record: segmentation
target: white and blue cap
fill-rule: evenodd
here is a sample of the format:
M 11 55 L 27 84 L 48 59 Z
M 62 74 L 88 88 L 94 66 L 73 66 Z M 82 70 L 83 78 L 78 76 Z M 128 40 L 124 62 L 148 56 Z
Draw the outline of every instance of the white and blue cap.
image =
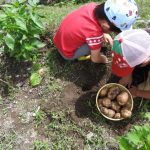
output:
M 110 22 L 112 23 L 122 31 L 127 30 L 132 28 L 132 24 L 134 24 L 138 16 L 138 8 L 136 2 L 133 0 L 108 0 L 105 2 L 104 9 L 105 13 Z

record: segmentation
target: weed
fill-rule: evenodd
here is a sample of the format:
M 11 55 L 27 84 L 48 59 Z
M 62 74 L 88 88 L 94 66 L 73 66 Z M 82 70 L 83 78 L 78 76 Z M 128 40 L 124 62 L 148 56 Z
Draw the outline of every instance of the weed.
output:
M 40 111 L 40 107 L 38 107 L 34 114 L 34 116 L 37 126 L 40 124 L 41 124 L 45 117 L 45 113 L 41 110 Z
M 51 92 L 60 91 L 62 90 L 62 85 L 58 82 L 60 81 L 56 79 L 54 80 L 50 80 L 49 83 L 48 88 Z
M 34 148 L 32 149 L 37 150 L 50 150 L 49 145 L 47 141 L 41 141 L 37 140 L 33 142 L 33 146 Z
M 5 105 L 2 110 L 4 115 L 7 114 L 8 110 L 8 109 Z
M 65 115 L 64 112 L 60 111 L 61 112 L 51 112 L 51 118 L 52 118 L 50 122 L 47 127 L 47 134 L 50 138 L 51 136 L 52 144 L 52 148 L 53 150 L 58 149 L 62 149 L 62 150 L 75 148 L 76 146 L 75 139 L 74 137 L 70 135 L 71 136 L 67 135 L 70 133 L 68 132 L 74 131 L 74 133 L 76 129 L 77 133 L 79 129 L 72 123 L 68 120 L 67 120 Z
M 72 64 L 71 61 L 65 61 L 60 55 L 57 51 L 52 51 L 48 53 L 47 58 L 47 65 L 49 69 L 49 74 L 52 76 L 58 77 L 62 77 L 63 76 L 64 78 L 70 74 L 74 68 L 73 62 Z
M 97 137 L 95 134 L 91 139 L 86 139 L 85 143 L 85 147 L 84 145 L 85 149 L 94 149 L 92 148 L 96 149 L 99 149 L 103 147 L 103 139 L 101 137 Z
M 101 126 L 97 126 L 93 124 L 88 122 L 88 125 L 86 122 L 84 127 L 79 126 L 73 122 L 69 119 L 67 119 L 67 117 L 63 111 L 58 111 L 60 112 L 51 112 L 51 119 L 49 125 L 48 123 L 46 134 L 47 132 L 47 136 L 51 138 L 53 144 L 52 145 L 52 149 L 63 149 L 61 150 L 70 149 L 76 149 L 80 148 L 79 143 L 75 142 L 80 138 L 80 142 L 84 143 L 84 148 L 87 149 L 98 149 L 105 146 L 106 143 L 101 135 L 102 135 L 102 131 Z M 91 129 L 87 132 L 92 131 L 93 135 L 91 138 L 89 138 L 87 137 L 87 133 L 86 128 Z
M 11 132 L 13 133 L 5 134 L 2 136 L 0 136 L 0 150 L 13 150 L 14 144 L 16 140 L 16 136 L 15 132 Z

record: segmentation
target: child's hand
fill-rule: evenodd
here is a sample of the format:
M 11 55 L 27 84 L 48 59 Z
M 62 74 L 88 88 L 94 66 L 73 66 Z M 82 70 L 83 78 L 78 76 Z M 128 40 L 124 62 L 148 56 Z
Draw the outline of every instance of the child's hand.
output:
M 119 83 L 125 86 L 129 86 L 127 87 L 130 88 L 132 83 L 132 73 L 131 75 L 124 77 L 122 77 L 119 81 Z
M 108 62 L 108 60 L 106 56 L 101 54 L 99 49 L 96 49 L 98 50 L 91 51 L 91 61 L 95 63 L 104 63 L 104 64 Z
M 104 33 L 104 40 L 105 42 L 110 44 L 111 48 L 113 44 L 113 40 L 112 37 L 108 34 Z
M 101 62 L 99 63 L 108 63 L 108 60 L 106 56 L 101 54 L 100 56 Z

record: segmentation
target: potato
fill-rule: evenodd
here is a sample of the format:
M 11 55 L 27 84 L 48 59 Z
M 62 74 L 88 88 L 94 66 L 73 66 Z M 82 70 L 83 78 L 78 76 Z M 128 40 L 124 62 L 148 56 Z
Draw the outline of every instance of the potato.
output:
M 123 108 L 121 111 L 121 115 L 123 118 L 127 118 L 131 117 L 132 113 L 130 110 L 126 109 Z
M 101 98 L 98 99 L 98 104 L 102 104 L 103 99 Z
M 112 100 L 116 98 L 116 97 L 120 92 L 120 90 L 118 86 L 114 86 L 116 87 L 111 87 L 108 92 L 107 97 L 108 95 L 108 98 Z
M 46 69 L 42 68 L 38 70 L 39 75 L 42 76 L 45 74 L 45 70 Z
M 114 116 L 114 119 L 120 119 L 121 118 L 121 114 L 120 113 L 116 113 Z
M 111 109 L 108 109 L 108 114 L 106 115 L 110 118 L 113 118 L 115 114 L 115 111 Z
M 128 102 L 129 96 L 127 92 L 124 91 L 122 92 L 117 96 L 117 100 L 120 106 L 121 104 L 122 106 L 126 104 Z
M 101 112 L 105 115 L 107 116 L 109 111 L 106 107 L 101 107 Z
M 102 104 L 98 104 L 99 108 L 102 108 L 104 106 Z
M 125 107 L 126 109 L 131 110 L 131 103 L 129 101 L 124 105 L 124 109 Z
M 103 97 L 107 95 L 108 89 L 109 88 L 104 87 L 106 88 L 103 88 L 100 92 L 100 96 Z
M 108 108 L 111 107 L 111 100 L 109 98 L 105 97 L 104 99 L 103 97 L 102 104 L 102 105 Z
M 117 112 L 119 112 L 121 107 L 116 101 L 115 101 L 111 103 L 111 108 Z

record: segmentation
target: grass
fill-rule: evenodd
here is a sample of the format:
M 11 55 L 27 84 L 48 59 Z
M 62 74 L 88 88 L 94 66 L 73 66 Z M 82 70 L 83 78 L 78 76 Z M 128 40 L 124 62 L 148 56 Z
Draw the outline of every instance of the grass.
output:
M 46 116 L 50 116 L 47 119 L 49 118 L 49 122 L 46 126 L 44 123 L 45 132 L 46 136 L 50 141 L 49 140 L 49 145 L 51 150 L 62 149 L 60 150 L 79 149 L 97 149 L 105 147 L 108 141 L 108 140 L 102 136 L 105 131 L 105 129 L 101 126 L 97 124 L 92 123 L 91 121 L 85 122 L 82 126 L 78 124 L 71 120 L 69 116 L 67 116 L 71 113 L 63 110 L 61 111 L 48 111 L 50 112 L 46 113 Z M 110 141 L 109 141 L 111 144 L 116 142 L 115 138 L 112 142 Z M 42 123 L 39 127 L 40 128 L 42 127 Z
M 47 141 L 43 141 L 38 140 L 34 141 L 32 148 L 33 146 L 33 150 L 49 150 L 49 145 Z
M 43 122 L 45 117 L 45 113 L 40 109 L 40 105 L 35 111 L 34 113 L 34 117 L 36 126 L 37 127 Z
M 71 3 L 64 5 L 61 7 L 57 5 L 53 6 L 39 6 L 38 12 L 44 16 L 43 21 L 46 25 L 49 30 L 51 30 L 51 29 L 55 31 L 58 26 L 60 22 L 64 17 L 66 15 L 80 6 L 81 5 L 72 5 L 72 3 Z
M 137 2 L 139 10 L 139 15 L 141 18 L 142 19 L 147 20 L 145 19 L 150 19 L 150 10 L 149 12 L 150 8 L 150 5 L 149 0 L 134 0 Z
M 4 134 L 3 136 L 0 136 L 0 150 L 13 150 L 14 144 L 16 141 L 16 136 L 15 132 L 12 132 L 8 134 Z
M 48 52 L 47 60 L 46 64 L 48 67 L 49 71 L 49 75 L 52 76 L 56 76 L 54 77 L 59 76 L 65 76 L 71 72 L 74 67 L 74 65 L 70 62 L 72 61 L 64 61 L 62 57 L 58 55 L 59 54 L 55 51 L 50 51 L 52 52 Z M 57 60 L 62 60 L 62 64 L 59 64 L 61 63 Z
M 148 0 L 136 0 L 137 4 L 138 4 L 139 12 L 139 18 L 136 23 L 135 22 L 134 28 L 149 28 L 150 26 L 150 5 Z
M 63 88 L 61 84 L 59 84 L 61 83 L 57 81 L 57 79 L 50 81 L 48 87 L 49 90 L 54 92 L 57 91 L 61 91 Z
M 43 15 L 44 15 L 45 19 L 44 17 L 43 21 L 47 26 L 48 24 L 48 29 L 55 31 L 63 18 L 69 13 L 74 10 L 81 6 L 83 4 L 75 5 L 71 3 L 67 3 L 69 4 L 62 5 L 61 8 L 59 5 L 49 6 L 40 6 L 38 10 L 39 13 Z M 149 6 L 150 8 L 149 0 L 134 0 L 136 1 L 138 5 L 139 11 L 140 21 L 141 19 L 147 21 L 145 20 L 150 20 L 150 11 L 148 10 L 150 10 Z M 138 27 L 138 28 L 143 27 L 143 23 L 136 23 L 135 28 Z M 97 2 L 100 3 L 100 1 Z

